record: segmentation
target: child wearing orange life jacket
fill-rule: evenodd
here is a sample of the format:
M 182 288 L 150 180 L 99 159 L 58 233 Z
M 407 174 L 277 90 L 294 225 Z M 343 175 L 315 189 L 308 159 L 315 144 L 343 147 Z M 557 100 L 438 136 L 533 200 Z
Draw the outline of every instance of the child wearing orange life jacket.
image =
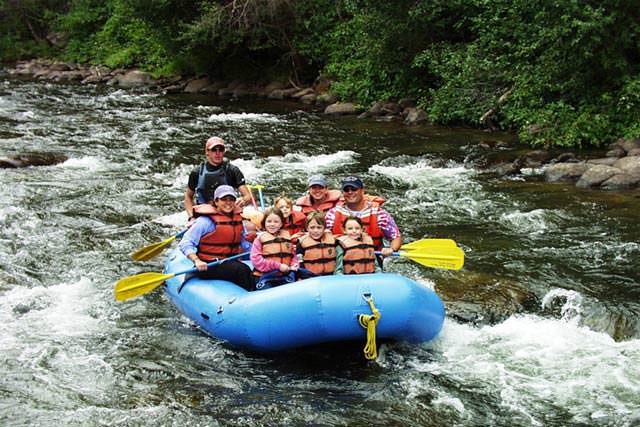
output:
M 288 232 L 282 228 L 284 221 L 284 217 L 281 211 L 275 208 L 268 208 L 264 213 L 261 225 L 264 231 L 257 236 L 253 242 L 251 250 L 250 258 L 254 268 L 254 275 L 260 278 L 263 274 L 277 270 L 281 273 L 287 273 L 297 271 L 299 263 L 295 252 L 295 247 Z M 285 274 L 279 274 L 280 277 Z
M 376 261 L 375 250 L 373 239 L 363 231 L 363 225 L 360 218 L 349 216 L 343 222 L 342 226 L 344 234 L 338 238 L 338 245 L 337 249 L 335 274 L 364 274 L 377 272 L 381 272 L 381 268 Z
M 283 213 L 284 219 L 283 229 L 288 231 L 294 243 L 296 243 L 298 238 L 304 233 L 306 217 L 302 212 L 293 211 L 293 201 L 285 196 L 283 194 L 274 200 L 274 207 L 278 209 Z
M 307 215 L 306 224 L 307 233 L 302 236 L 298 241 L 297 252 L 302 255 L 303 267 L 316 275 L 330 275 L 334 273 L 336 262 L 336 250 L 337 242 L 331 231 L 325 229 L 326 225 L 323 212 L 313 211 Z

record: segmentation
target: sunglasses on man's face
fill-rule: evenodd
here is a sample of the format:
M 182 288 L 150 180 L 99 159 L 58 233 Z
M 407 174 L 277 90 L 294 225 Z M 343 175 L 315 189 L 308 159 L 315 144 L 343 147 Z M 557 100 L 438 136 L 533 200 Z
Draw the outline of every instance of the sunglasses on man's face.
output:
M 223 147 L 215 146 L 217 147 L 209 148 L 208 151 L 215 152 L 225 152 L 225 148 Z
M 343 188 L 343 192 L 347 193 L 348 192 L 357 192 L 359 189 L 355 187 L 348 186 Z

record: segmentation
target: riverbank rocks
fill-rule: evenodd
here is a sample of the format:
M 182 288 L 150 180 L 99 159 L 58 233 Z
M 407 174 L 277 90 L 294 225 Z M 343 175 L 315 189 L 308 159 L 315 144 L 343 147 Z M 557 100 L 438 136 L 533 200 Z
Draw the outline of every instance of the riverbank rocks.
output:
M 111 80 L 107 82 L 107 85 L 115 85 L 127 89 L 146 87 L 150 86 L 154 82 L 152 76 L 148 73 L 138 70 L 131 70 L 120 74 L 116 74 Z
M 352 115 L 357 113 L 358 109 L 356 104 L 348 102 L 343 103 L 341 102 L 337 102 L 330 105 L 325 108 L 324 113 L 331 115 Z
M 611 144 L 607 153 L 607 157 L 587 160 L 576 163 L 557 163 L 549 166 L 545 171 L 545 179 L 549 182 L 568 182 L 575 183 L 578 188 L 599 188 L 609 190 L 622 190 L 640 187 L 640 156 L 635 154 L 640 146 L 640 139 L 621 139 Z

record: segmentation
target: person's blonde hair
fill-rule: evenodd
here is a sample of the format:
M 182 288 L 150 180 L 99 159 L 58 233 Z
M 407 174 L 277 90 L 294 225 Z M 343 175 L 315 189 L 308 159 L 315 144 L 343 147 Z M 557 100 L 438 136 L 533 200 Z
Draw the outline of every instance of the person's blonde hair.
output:
M 274 201 L 273 206 L 274 208 L 277 207 L 277 206 L 280 201 L 284 201 L 286 203 L 290 210 L 293 208 L 293 201 L 289 198 L 283 193 L 281 193 Z

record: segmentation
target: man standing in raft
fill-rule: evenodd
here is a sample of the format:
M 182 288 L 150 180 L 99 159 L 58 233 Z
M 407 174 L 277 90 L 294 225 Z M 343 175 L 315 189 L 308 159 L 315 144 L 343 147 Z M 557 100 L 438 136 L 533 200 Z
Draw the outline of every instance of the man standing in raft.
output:
M 351 216 L 361 219 L 364 232 L 373 239 L 375 250 L 381 252 L 382 256 L 390 256 L 402 246 L 402 238 L 395 221 L 390 214 L 379 206 L 383 203 L 383 199 L 365 195 L 363 182 L 357 176 L 349 176 L 342 181 L 342 191 L 344 199 L 328 212 L 326 216 L 326 228 L 330 230 L 337 236 L 344 234 L 342 227 L 345 219 Z M 383 247 L 383 238 L 390 242 L 390 247 Z
M 227 185 L 222 185 L 215 188 L 213 206 L 204 204 L 199 216 L 183 237 L 179 244 L 179 248 L 186 257 L 193 262 L 198 271 L 197 276 L 204 279 L 216 279 L 230 281 L 249 291 L 254 290 L 254 281 L 250 267 L 238 260 L 229 260 L 208 269 L 206 264 L 212 261 L 229 257 L 251 249 L 251 245 L 246 239 L 240 209 L 236 207 L 236 194 L 233 188 Z
M 338 202 L 341 196 L 341 192 L 337 190 L 329 190 L 327 187 L 327 181 L 324 175 L 312 175 L 308 181 L 308 194 L 297 199 L 295 204 L 305 216 L 314 211 L 325 213 L 335 206 Z
M 229 163 L 228 159 L 223 158 L 226 150 L 224 139 L 215 136 L 208 139 L 205 144 L 205 149 L 206 161 L 202 164 L 194 169 L 189 175 L 188 186 L 185 192 L 184 203 L 185 209 L 190 221 L 194 216 L 194 194 L 196 198 L 196 204 L 203 204 L 208 203 L 213 200 L 215 190 L 221 185 L 228 185 L 239 191 L 242 197 L 236 200 L 237 207 L 242 207 L 250 203 L 251 199 L 251 195 L 245 183 L 245 178 L 239 168 Z

